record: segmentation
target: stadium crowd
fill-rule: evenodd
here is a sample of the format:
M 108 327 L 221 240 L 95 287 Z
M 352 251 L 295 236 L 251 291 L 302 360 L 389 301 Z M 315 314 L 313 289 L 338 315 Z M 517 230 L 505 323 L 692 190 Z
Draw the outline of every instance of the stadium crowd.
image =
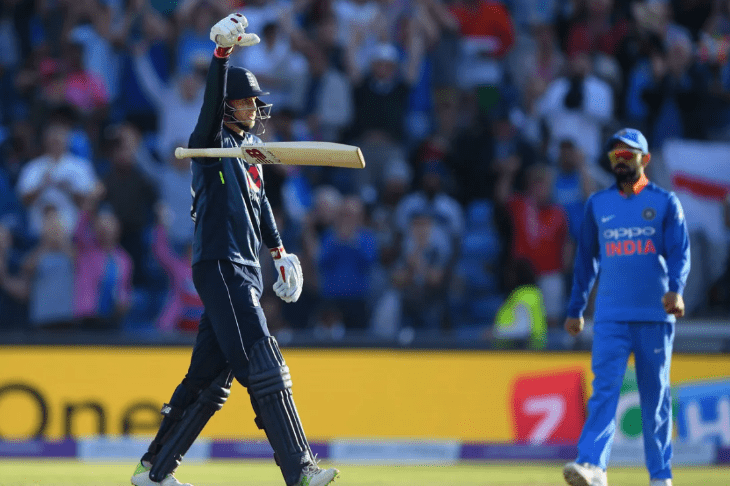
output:
M 367 163 L 366 170 L 266 166 L 263 178 L 286 249 L 299 255 L 304 271 L 304 291 L 298 303 L 284 305 L 269 291 L 260 300 L 273 333 L 307 328 L 320 340 L 337 340 L 355 330 L 386 338 L 450 331 L 464 340 L 509 338 L 525 333 L 524 325 L 543 319 L 548 327 L 558 328 L 564 317 L 576 234 L 587 195 L 614 182 L 601 148 L 606 136 L 625 124 L 643 130 L 655 155 L 649 167 L 650 178 L 667 187 L 670 181 L 659 155 L 664 141 L 674 138 L 730 141 L 730 0 L 293 0 L 214 1 L 210 0 L 1 0 L 0 17 L 0 330 L 119 329 L 136 333 L 194 331 L 202 308 L 191 281 L 190 160 L 175 160 L 173 147 L 185 145 L 197 119 L 213 45 L 207 37 L 212 23 L 233 10 L 244 14 L 262 43 L 234 51 L 231 62 L 253 70 L 274 108 L 263 137 L 267 141 L 329 140 L 361 146 Z M 713 281 L 695 287 L 685 296 L 690 317 L 730 311 L 730 274 L 725 263 Z M 529 318 L 518 325 L 513 306 L 518 290 L 533 289 Z M 266 286 L 273 284 L 273 265 L 264 261 Z M 528 345 L 545 346 L 538 338 Z

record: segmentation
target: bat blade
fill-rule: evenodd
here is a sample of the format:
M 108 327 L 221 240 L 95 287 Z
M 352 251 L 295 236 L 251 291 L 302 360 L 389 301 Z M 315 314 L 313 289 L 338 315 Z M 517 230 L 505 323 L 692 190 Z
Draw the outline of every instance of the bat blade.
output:
M 357 146 L 327 142 L 272 142 L 272 143 L 249 145 L 240 147 L 222 148 L 185 149 L 179 146 L 175 151 L 176 158 L 195 157 L 227 157 L 242 158 L 251 164 L 280 165 L 323 166 L 351 168 L 365 168 L 365 162 L 361 150 Z

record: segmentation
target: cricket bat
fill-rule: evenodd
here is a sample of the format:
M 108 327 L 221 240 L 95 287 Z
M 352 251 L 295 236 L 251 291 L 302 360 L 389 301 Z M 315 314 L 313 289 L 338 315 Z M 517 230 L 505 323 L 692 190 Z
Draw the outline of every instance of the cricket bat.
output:
M 270 164 L 316 166 L 325 166 L 351 168 L 365 168 L 364 158 L 359 147 L 343 144 L 327 142 L 272 142 L 267 143 L 228 148 L 176 148 L 175 155 L 177 159 L 205 157 L 221 158 L 225 157 L 240 158 L 251 164 Z

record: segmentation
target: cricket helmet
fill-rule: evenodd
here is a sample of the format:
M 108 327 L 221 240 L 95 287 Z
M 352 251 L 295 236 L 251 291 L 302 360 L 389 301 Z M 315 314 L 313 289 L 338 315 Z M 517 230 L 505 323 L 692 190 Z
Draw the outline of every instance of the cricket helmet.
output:
M 256 116 L 256 120 L 265 120 L 270 118 L 270 111 L 273 104 L 268 104 L 261 100 L 260 96 L 268 95 L 271 93 L 262 91 L 254 74 L 250 71 L 244 68 L 236 66 L 230 66 L 227 72 L 224 118 L 224 122 L 237 123 L 234 114 L 236 110 L 232 106 L 228 101 L 254 97 L 257 108 Z

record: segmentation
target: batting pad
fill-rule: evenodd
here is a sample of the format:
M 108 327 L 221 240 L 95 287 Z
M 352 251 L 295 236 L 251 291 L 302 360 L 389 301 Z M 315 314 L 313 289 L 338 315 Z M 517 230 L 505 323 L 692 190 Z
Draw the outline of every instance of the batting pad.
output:
M 304 467 L 314 463 L 311 451 L 292 397 L 292 383 L 289 371 L 274 337 L 268 336 L 254 343 L 249 354 L 249 392 L 255 403 L 254 408 L 259 415 L 260 422 L 274 451 L 276 460 L 281 470 L 287 485 L 296 485 Z
M 228 369 L 223 372 L 206 388 L 200 394 L 195 402 L 185 410 L 177 425 L 165 442 L 155 460 L 150 471 L 149 476 L 152 481 L 160 482 L 178 467 L 183 457 L 215 412 L 221 409 L 229 396 L 233 378 L 232 370 Z

